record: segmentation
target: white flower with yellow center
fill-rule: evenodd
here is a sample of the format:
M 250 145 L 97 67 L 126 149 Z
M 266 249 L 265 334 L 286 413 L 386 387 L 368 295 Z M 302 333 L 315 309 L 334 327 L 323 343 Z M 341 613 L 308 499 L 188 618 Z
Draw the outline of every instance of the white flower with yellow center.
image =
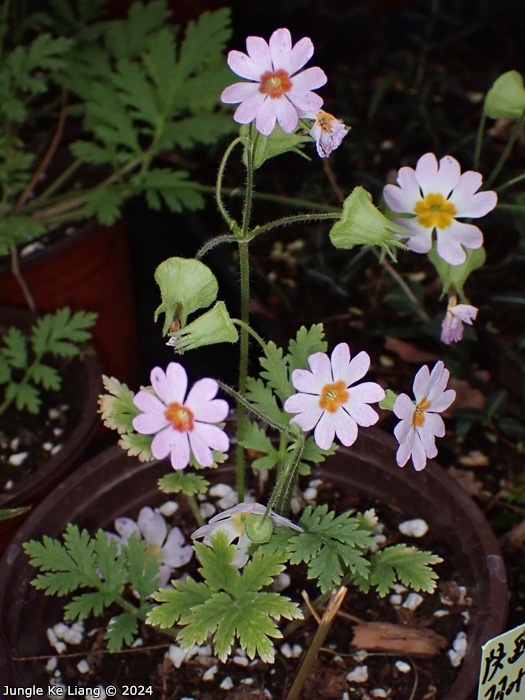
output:
M 385 392 L 377 383 L 367 382 L 355 385 L 367 372 L 370 366 L 370 357 L 365 351 L 361 352 L 351 360 L 349 346 L 345 343 L 340 343 L 334 349 L 330 358 L 324 353 L 314 353 L 307 359 L 311 370 L 295 369 L 292 374 L 292 385 L 300 392 L 289 397 L 284 404 L 285 411 L 297 414 L 290 421 L 297 424 L 305 431 L 314 430 L 314 439 L 317 445 L 323 449 L 328 449 L 332 444 L 336 435 L 343 445 L 349 446 L 355 442 L 358 432 L 358 426 L 370 426 L 377 422 L 378 414 L 367 404 L 381 401 L 385 396 Z
M 416 215 L 411 218 L 397 218 L 395 222 L 408 230 L 407 246 L 413 251 L 419 253 L 428 253 L 432 246 L 434 230 L 436 234 L 436 246 L 438 255 L 450 265 L 461 265 L 467 257 L 464 248 L 471 249 L 480 248 L 483 242 L 483 234 L 477 226 L 459 221 L 458 218 L 478 218 L 484 216 L 497 205 L 497 195 L 494 191 L 477 192 L 482 185 L 482 175 L 474 171 L 468 171 L 462 174 L 458 161 L 449 155 L 438 161 L 433 153 L 427 153 L 418 160 L 415 170 L 409 167 L 403 167 L 398 171 L 397 185 L 386 185 L 383 191 L 384 199 L 391 210 L 395 212 Z
M 415 470 L 420 471 L 426 466 L 427 459 L 437 456 L 437 449 L 435 443 L 435 437 L 443 437 L 445 433 L 444 423 L 439 413 L 449 407 L 455 399 L 455 390 L 445 390 L 449 377 L 449 371 L 445 369 L 443 361 L 438 361 L 430 373 L 427 366 L 422 366 L 415 376 L 413 387 L 415 402 L 406 394 L 398 394 L 393 409 L 396 416 L 401 419 L 394 429 L 394 434 L 400 444 L 396 455 L 396 459 L 399 466 L 403 467 L 411 456 Z

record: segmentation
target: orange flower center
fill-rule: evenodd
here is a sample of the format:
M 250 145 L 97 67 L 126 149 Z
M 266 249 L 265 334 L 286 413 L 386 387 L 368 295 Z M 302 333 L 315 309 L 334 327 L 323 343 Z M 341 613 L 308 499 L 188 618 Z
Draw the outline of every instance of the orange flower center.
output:
M 341 380 L 324 386 L 320 394 L 319 405 L 323 410 L 333 413 L 338 409 L 340 405 L 346 403 L 349 397 L 349 393 L 345 387 L 345 383 Z
M 259 91 L 273 99 L 281 97 L 284 93 L 291 91 L 292 84 L 288 73 L 282 69 L 275 71 L 268 71 L 263 74 L 260 79 L 260 84 Z
M 424 422 L 425 418 L 425 412 L 430 406 L 430 402 L 426 397 L 417 404 L 412 418 L 412 424 L 415 429 L 422 426 Z
M 457 212 L 455 206 L 449 201 L 444 198 L 442 194 L 427 194 L 425 198 L 417 202 L 414 208 L 414 212 L 418 215 L 417 219 L 419 224 L 427 228 L 434 228 L 443 229 L 451 225 L 453 219 Z
M 319 126 L 324 133 L 330 133 L 332 129 L 332 125 L 334 120 L 334 116 L 329 113 L 325 112 L 324 110 L 320 110 L 316 115 L 316 121 Z
M 165 412 L 165 416 L 175 430 L 182 432 L 191 432 L 194 428 L 194 417 L 192 411 L 186 407 L 176 402 L 170 403 Z

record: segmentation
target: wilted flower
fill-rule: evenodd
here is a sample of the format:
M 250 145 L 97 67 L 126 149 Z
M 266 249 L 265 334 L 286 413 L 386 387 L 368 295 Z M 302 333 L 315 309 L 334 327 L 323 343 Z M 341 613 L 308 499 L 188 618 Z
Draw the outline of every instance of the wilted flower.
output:
M 327 157 L 341 144 L 343 139 L 349 131 L 349 127 L 345 125 L 343 121 L 320 109 L 315 115 L 305 115 L 306 118 L 316 119 L 310 131 L 310 133 L 316 144 L 318 155 L 323 158 Z
M 395 436 L 400 444 L 396 457 L 398 465 L 403 467 L 411 456 L 415 470 L 420 471 L 426 466 L 427 458 L 434 458 L 437 454 L 437 449 L 435 443 L 435 437 L 443 437 L 445 433 L 444 423 L 439 413 L 449 407 L 455 399 L 455 390 L 445 390 L 449 377 L 449 371 L 445 369 L 443 361 L 438 361 L 430 373 L 427 366 L 421 367 L 414 379 L 413 388 L 415 402 L 406 394 L 399 394 L 395 402 L 393 410 L 396 416 L 401 419 L 394 429 Z
M 232 343 L 238 341 L 238 334 L 229 315 L 225 305 L 222 301 L 216 303 L 212 308 L 184 327 L 175 331 L 171 332 L 167 345 L 174 347 L 176 352 L 182 353 L 203 346 L 225 342 Z
M 276 120 L 286 133 L 292 133 L 298 124 L 298 110 L 308 112 L 318 112 L 324 101 L 311 90 L 324 86 L 327 80 L 325 73 L 319 67 L 312 67 L 297 73 L 313 55 L 314 48 L 310 38 L 304 37 L 292 47 L 289 29 L 281 28 L 273 33 L 268 43 L 261 37 L 249 36 L 246 41 L 247 54 L 237 51 L 230 51 L 228 55 L 228 64 L 232 71 L 241 77 L 253 81 L 237 83 L 228 87 L 222 92 L 221 99 L 224 103 L 233 104 L 241 103 L 234 113 L 234 120 L 244 125 L 255 120 L 257 130 L 267 137 L 273 130 Z
M 334 348 L 330 360 L 327 354 L 319 352 L 309 356 L 308 361 L 311 370 L 295 369 L 292 374 L 292 385 L 300 392 L 289 397 L 283 406 L 286 412 L 299 414 L 290 419 L 305 431 L 315 428 L 314 433 L 315 442 L 323 449 L 327 449 L 333 444 L 335 434 L 344 446 L 350 446 L 357 438 L 358 426 L 369 426 L 377 422 L 378 414 L 367 404 L 383 400 L 385 391 L 377 383 L 369 382 L 351 386 L 366 374 L 370 365 L 370 357 L 365 351 L 361 352 L 351 360 L 349 346 L 345 343 L 340 343 Z
M 120 517 L 115 520 L 114 526 L 118 535 L 107 533 L 111 537 L 116 539 L 119 544 L 127 543 L 132 534 L 138 535 L 139 539 L 144 539 L 147 545 L 147 553 L 156 555 L 161 563 L 160 574 L 160 587 L 166 586 L 173 569 L 183 566 L 190 561 L 194 551 L 190 545 L 184 546 L 184 537 L 179 528 L 175 527 L 169 531 L 165 520 L 161 514 L 155 512 L 149 507 L 143 507 L 140 512 L 137 521 L 127 517 Z
M 442 342 L 449 344 L 453 342 L 457 342 L 461 340 L 463 335 L 463 324 L 472 325 L 477 316 L 478 310 L 476 307 L 465 304 L 457 304 L 457 297 L 454 295 L 450 297 L 445 318 L 442 325 L 441 338 Z
M 158 366 L 153 369 L 150 376 L 154 393 L 147 390 L 141 390 L 134 396 L 134 405 L 144 412 L 133 418 L 133 428 L 141 434 L 155 435 L 151 444 L 151 450 L 155 458 L 162 459 L 171 454 L 171 463 L 174 469 L 183 469 L 189 464 L 191 452 L 198 464 L 204 467 L 211 466 L 214 460 L 211 450 L 227 451 L 229 447 L 229 439 L 225 432 L 215 424 L 224 420 L 230 408 L 225 400 L 215 399 L 218 389 L 218 383 L 213 379 L 205 378 L 196 382 L 185 399 L 188 381 L 186 372 L 180 364 L 173 362 L 168 365 L 166 373 Z
M 428 152 L 418 160 L 415 171 L 409 167 L 402 167 L 398 173 L 398 186 L 390 184 L 385 186 L 383 193 L 386 202 L 392 211 L 408 214 L 416 214 L 413 218 L 397 218 L 396 223 L 408 230 L 406 245 L 416 253 L 426 253 L 432 248 L 432 233 L 436 230 L 437 254 L 450 265 L 459 265 L 465 261 L 466 255 L 463 247 L 476 250 L 483 244 L 483 234 L 479 228 L 471 224 L 458 221 L 457 217 L 477 218 L 483 216 L 493 209 L 497 203 L 497 195 L 494 191 L 477 192 L 483 182 L 480 172 L 468 171 L 462 174 L 457 160 L 450 156 L 446 156 L 440 160 L 439 165 L 434 154 Z
M 192 535 L 192 540 L 203 538 L 204 544 L 211 546 L 211 537 L 221 530 L 227 534 L 229 544 L 237 540 L 236 553 L 231 563 L 238 568 L 242 568 L 247 562 L 249 557 L 247 551 L 252 542 L 246 533 L 245 524 L 250 515 L 263 515 L 266 511 L 266 507 L 257 503 L 241 503 L 212 517 L 207 524 L 197 529 Z M 274 527 L 289 528 L 301 532 L 302 528 L 295 524 L 287 518 L 279 515 L 273 511 L 269 511 L 269 519 Z

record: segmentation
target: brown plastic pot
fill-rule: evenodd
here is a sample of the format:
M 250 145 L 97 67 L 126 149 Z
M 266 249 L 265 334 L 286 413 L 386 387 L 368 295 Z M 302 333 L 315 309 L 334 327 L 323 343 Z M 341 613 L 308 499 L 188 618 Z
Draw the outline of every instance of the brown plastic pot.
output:
M 68 306 L 74 311 L 81 310 L 98 312 L 98 319 L 93 331 L 93 342 L 99 356 L 103 371 L 110 376 L 117 376 L 121 381 L 134 385 L 139 379 L 138 344 L 130 262 L 125 223 L 122 219 L 111 227 L 103 227 L 94 222 L 84 224 L 71 234 L 51 243 L 20 260 L 22 274 L 32 294 L 40 313 L 52 312 L 61 307 Z M 0 260 L 0 304 L 27 309 L 27 303 L 18 282 L 11 273 L 8 259 L 4 258 Z
M 322 465 L 321 473 L 339 488 L 366 493 L 399 507 L 410 517 L 424 517 L 429 524 L 435 540 L 439 541 L 458 574 L 469 588 L 474 610 L 468 633 L 469 649 L 454 684 L 441 700 L 467 700 L 477 687 L 482 643 L 503 631 L 506 622 L 507 602 L 506 574 L 502 556 L 491 528 L 471 498 L 435 463 L 431 461 L 423 472 L 417 473 L 410 469 L 399 469 L 395 463 L 396 442 L 380 430 L 368 429 L 360 432 L 357 442 L 350 449 L 342 448 Z M 15 660 L 49 653 L 44 630 L 61 619 L 61 604 L 59 600 L 46 597 L 31 587 L 30 580 L 35 574 L 22 551 L 22 542 L 45 535 L 58 536 L 70 520 L 91 530 L 101 527 L 111 529 L 114 519 L 121 515 L 136 516 L 142 504 L 157 505 L 166 497 L 158 491 L 157 479 L 170 470 L 168 462 L 139 463 L 115 447 L 104 452 L 86 464 L 63 483 L 37 508 L 17 534 L 0 563 L 3 574 L 0 584 L 0 628 L 5 636 L 0 641 L 0 677 L 8 684 L 22 686 L 35 682 L 37 661 Z M 214 479 L 233 480 L 233 466 L 224 466 L 209 474 Z
M 67 441 L 60 450 L 31 475 L 21 481 L 8 493 L 0 494 L 0 509 L 15 508 L 22 506 L 35 507 L 58 483 L 69 475 L 73 469 L 81 464 L 84 457 L 85 451 L 100 423 L 100 418 L 97 413 L 98 405 L 98 397 L 102 389 L 101 370 L 98 358 L 93 348 L 87 347 L 79 357 L 73 359 L 75 388 L 73 393 L 74 401 L 71 408 L 79 413 L 79 422 Z M 25 331 L 29 330 L 34 318 L 29 312 L 0 306 L 0 334 L 4 333 L 10 326 L 15 325 Z M 0 521 L 0 554 L 4 551 L 12 536 L 28 516 L 27 512 L 16 517 Z

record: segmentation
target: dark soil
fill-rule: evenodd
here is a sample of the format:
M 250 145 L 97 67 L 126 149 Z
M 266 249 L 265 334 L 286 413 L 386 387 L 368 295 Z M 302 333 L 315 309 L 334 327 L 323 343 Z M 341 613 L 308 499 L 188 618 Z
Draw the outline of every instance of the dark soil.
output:
M 370 692 L 382 688 L 391 700 L 427 700 L 441 697 L 454 681 L 459 669 L 452 667 L 447 653 L 460 630 L 468 634 L 468 617 L 475 614 L 468 593 L 447 561 L 447 553 L 434 541 L 431 531 L 421 538 L 407 538 L 399 533 L 398 526 L 407 516 L 385 504 L 366 501 L 356 495 L 339 493 L 328 485 L 319 489 L 319 501 L 327 499 L 340 510 L 355 508 L 363 511 L 373 506 L 385 528 L 386 544 L 402 542 L 443 555 L 445 561 L 436 567 L 440 577 L 435 594 L 423 594 L 423 603 L 414 611 L 392 604 L 389 597 L 380 600 L 372 591 L 366 595 L 350 588 L 305 688 L 302 697 L 343 699 L 345 691 L 355 698 L 375 697 Z M 165 655 L 173 640 L 148 628 L 141 629 L 142 646 L 111 655 L 104 650 L 104 625 L 116 611 L 109 610 L 104 619 L 88 620 L 85 627 L 86 633 L 80 647 L 69 645 L 65 654 L 58 656 L 59 681 L 70 685 L 92 687 L 111 683 L 122 689 L 128 685 L 152 687 L 152 697 L 164 700 L 213 700 L 225 696 L 241 699 L 284 698 L 318 624 L 311 618 L 277 644 L 276 662 L 271 666 L 258 661 L 222 664 L 210 656 L 194 656 L 177 668 Z M 443 651 L 435 658 L 408 657 L 400 653 L 372 652 L 363 659 L 351 645 L 353 634 L 351 625 L 355 618 L 368 621 L 389 622 L 435 632 L 445 639 Z M 301 600 L 301 591 L 306 588 L 312 600 L 317 596 L 315 587 L 307 582 L 300 566 L 291 570 L 292 584 L 284 593 L 296 600 Z M 173 518 L 173 524 L 180 526 L 188 538 L 191 533 L 191 515 L 182 504 Z M 364 664 L 368 667 L 368 681 L 359 683 L 346 680 L 347 673 Z M 291 646 L 300 645 L 302 652 L 299 658 L 288 658 L 279 651 L 285 641 Z M 90 670 L 79 678 L 78 662 L 84 658 L 89 662 Z M 203 680 L 202 675 L 213 666 L 218 666 L 212 680 Z M 395 664 L 402 660 L 411 668 L 405 674 Z M 42 670 L 42 677 L 34 682 L 46 683 L 50 676 Z M 433 616 L 437 609 L 448 613 L 441 617 Z M 232 685 L 223 685 L 229 676 Z M 401 595 L 405 601 L 408 591 Z

